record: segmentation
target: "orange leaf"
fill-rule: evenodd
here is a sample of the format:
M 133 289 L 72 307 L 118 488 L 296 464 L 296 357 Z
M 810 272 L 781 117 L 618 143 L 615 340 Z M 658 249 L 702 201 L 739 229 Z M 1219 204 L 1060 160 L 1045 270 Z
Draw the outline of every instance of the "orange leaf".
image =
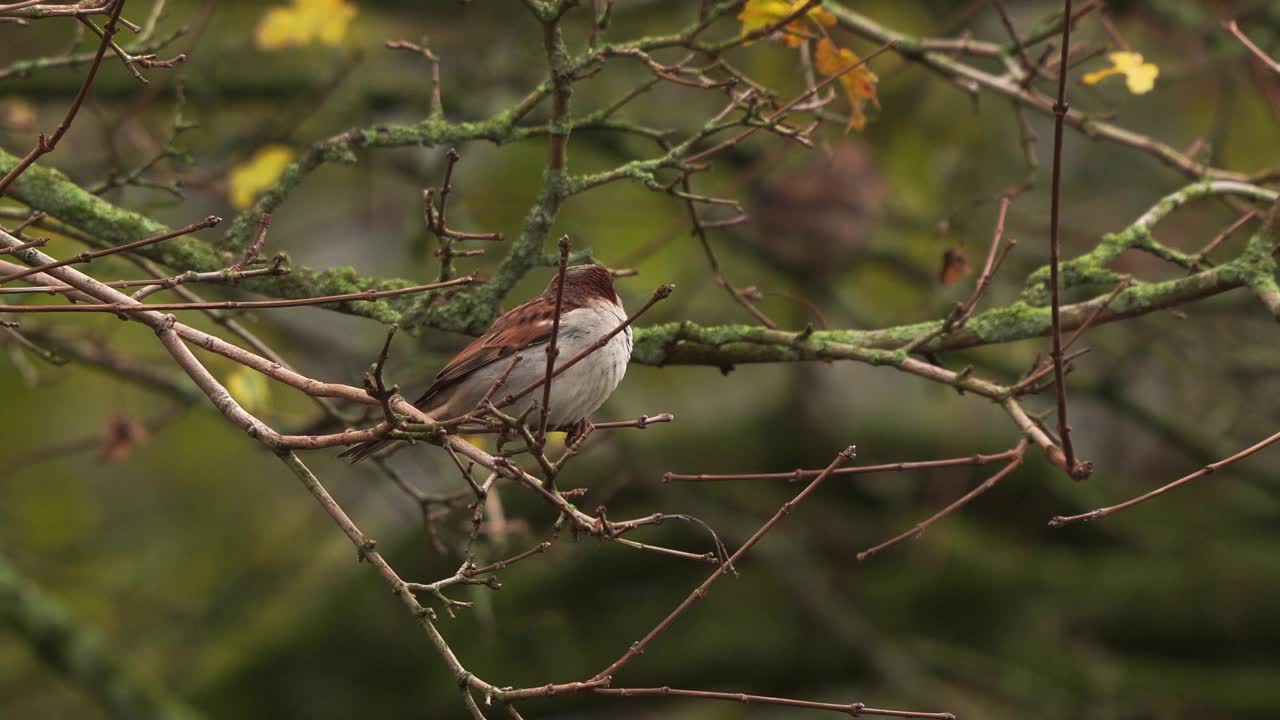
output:
M 863 64 L 848 71 L 850 67 L 859 62 L 858 56 L 852 51 L 846 48 L 837 48 L 829 38 L 823 37 L 818 43 L 815 55 L 815 66 L 820 73 L 827 76 L 834 76 L 843 72 L 838 81 L 843 88 L 851 106 L 849 127 L 860 131 L 865 127 L 866 121 L 864 110 L 866 103 L 870 102 L 878 108 L 877 87 L 878 77 Z

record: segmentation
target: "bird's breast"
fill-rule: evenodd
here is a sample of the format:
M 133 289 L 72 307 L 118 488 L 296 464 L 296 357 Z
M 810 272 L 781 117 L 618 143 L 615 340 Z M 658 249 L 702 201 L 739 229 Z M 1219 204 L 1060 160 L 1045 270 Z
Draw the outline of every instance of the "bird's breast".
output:
M 632 333 L 630 326 L 613 337 L 602 347 L 554 379 L 551 394 L 551 422 L 555 425 L 567 425 L 588 416 L 600 407 L 623 379 L 632 350 Z M 567 362 L 588 349 L 625 320 L 623 310 L 612 303 L 595 303 L 566 313 L 561 317 L 560 334 L 557 344 L 557 366 Z

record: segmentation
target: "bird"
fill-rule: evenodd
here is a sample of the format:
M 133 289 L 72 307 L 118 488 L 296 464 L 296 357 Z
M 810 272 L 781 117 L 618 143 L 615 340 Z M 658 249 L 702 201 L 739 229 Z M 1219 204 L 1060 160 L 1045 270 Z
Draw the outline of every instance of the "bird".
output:
M 495 404 L 544 378 L 557 301 L 558 273 L 541 293 L 499 316 L 485 333 L 475 339 L 449 361 L 414 405 L 436 421 L 449 421 L 474 412 L 487 393 Z M 561 366 L 625 323 L 627 316 L 610 272 L 597 264 L 567 266 L 564 274 L 556 348 L 557 364 Z M 629 325 L 594 352 L 555 377 L 551 383 L 547 428 L 574 428 L 599 408 L 623 380 L 632 350 L 632 331 Z M 355 463 L 397 442 L 384 437 L 355 445 L 338 455 Z M 501 409 L 518 418 L 543 399 L 540 388 Z

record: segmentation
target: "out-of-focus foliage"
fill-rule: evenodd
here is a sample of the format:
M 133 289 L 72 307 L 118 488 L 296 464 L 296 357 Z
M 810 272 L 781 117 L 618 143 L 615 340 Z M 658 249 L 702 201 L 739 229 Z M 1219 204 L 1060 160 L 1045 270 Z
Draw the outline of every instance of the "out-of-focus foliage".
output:
M 1128 90 L 1134 94 L 1142 94 L 1152 91 L 1160 69 L 1156 65 L 1144 61 L 1141 53 L 1129 52 L 1116 52 L 1108 54 L 1112 67 L 1084 74 L 1080 81 L 1086 85 L 1096 84 L 1106 78 L 1115 75 L 1123 76 Z
M 626 684 L 722 689 L 957 712 L 963 719 L 1268 720 L 1280 712 L 1280 522 L 1280 479 L 1273 449 L 1140 508 L 1079 529 L 1048 530 L 1047 518 L 1122 500 L 1225 456 L 1280 428 L 1276 324 L 1246 292 L 1091 330 L 1071 381 L 1074 439 L 1096 476 L 1077 484 L 1035 459 L 976 503 L 913 541 L 859 565 L 853 556 L 957 498 L 986 476 L 975 468 L 882 475 L 828 483 L 627 670 Z M 207 405 L 152 393 L 79 365 L 52 366 L 13 344 L 0 346 L 0 556 L 64 603 L 124 661 L 211 718 L 467 717 L 439 657 L 342 535 L 279 464 Z M 479 118 L 508 107 L 545 76 L 541 29 L 515 1 L 337 3 L 302 47 L 263 50 L 263 16 L 317 6 L 176 0 L 160 22 L 160 34 L 190 25 L 173 47 L 191 60 L 143 87 L 109 58 L 78 121 L 46 163 L 88 187 L 153 158 L 172 130 L 174 77 L 186 77 L 186 116 L 200 123 L 179 138 L 195 165 L 157 164 L 148 177 L 181 182 L 185 203 L 150 187 L 109 188 L 106 198 L 177 226 L 242 206 L 234 168 L 261 146 L 304 147 L 352 127 L 418 122 L 427 114 L 431 68 L 421 57 L 381 49 L 387 39 L 428 40 L 441 62 L 444 110 L 451 119 Z M 699 192 L 751 199 L 770 219 L 712 235 L 727 277 L 761 292 L 761 306 L 784 326 L 874 327 L 942 317 L 972 290 L 973 277 L 939 283 L 944 252 L 983 257 L 996 209 L 971 203 L 1018 182 L 1026 171 L 1008 102 L 970 94 L 890 53 L 872 62 L 885 112 L 854 139 L 832 125 L 812 150 L 755 137 L 699 178 Z M 836 449 L 856 442 L 861 463 L 882 463 L 997 452 L 1017 441 L 998 407 L 882 369 L 841 363 L 727 368 L 633 367 L 600 418 L 674 412 L 676 423 L 598 436 L 559 482 L 586 490 L 584 509 L 607 503 L 611 518 L 660 511 L 696 514 L 736 546 L 797 490 L 788 483 L 661 484 L 662 472 L 780 471 L 825 465 Z M 547 555 L 500 573 L 503 587 L 459 594 L 476 605 L 440 625 L 470 669 L 513 686 L 584 679 L 617 657 L 705 576 L 705 567 L 563 536 Z M 1161 74 L 1151 93 L 1071 83 L 1071 102 L 1183 149 L 1198 141 L 1202 158 L 1248 173 L 1280 165 L 1276 80 L 1245 69 L 1243 51 L 1217 24 L 1218 13 L 1248 11 L 1251 38 L 1280 55 L 1280 11 L 1274 3 L 1110 2 L 1117 27 Z M 287 251 L 295 263 L 431 281 L 439 265 L 421 219 L 421 188 L 440 183 L 444 147 L 363 153 L 355 164 L 324 166 L 275 213 L 265 254 Z M 678 292 L 643 321 L 750 322 L 711 280 L 681 202 L 622 182 L 569 201 L 554 226 L 608 265 L 638 270 L 619 290 L 632 309 L 659 283 L 675 282 Z M 1187 180 L 1146 154 L 1067 134 L 1063 192 L 1064 256 L 1081 254 Z M 447 555 L 436 552 L 418 507 L 372 470 L 316 456 L 315 470 L 406 579 L 427 580 L 455 571 L 471 517 L 464 509 L 433 521 Z M 539 186 L 546 148 L 536 141 L 460 147 L 449 224 L 515 237 Z M 384 337 L 380 325 L 315 308 L 235 315 L 307 374 L 358 384 Z M 0 718 L 106 717 L 84 690 L 49 670 L 27 643 L 0 627 Z M 1040 182 L 1011 207 L 1007 231 L 1021 241 L 986 297 L 1007 303 L 1046 256 L 1050 117 L 1030 113 Z M 577 697 L 527 705 L 528 718 L 808 718 L 812 713 L 681 701 Z M 82 81 L 84 66 L 0 79 L 4 107 L 31 106 L 33 123 L 0 121 L 0 145 L 21 153 L 56 124 Z M 937 0 L 848 0 L 879 23 L 918 36 L 950 31 L 1004 43 L 1004 29 L 989 5 L 960 18 L 961 3 Z M 477 561 L 494 561 L 542 541 L 555 520 L 535 497 L 502 488 L 502 522 L 477 545 Z M 658 127 L 697 128 L 723 105 L 697 90 L 662 82 L 624 117 Z M 75 316 L 40 322 L 65 337 L 110 341 L 152 368 L 169 369 L 152 332 L 112 318 Z M 395 339 L 387 376 L 412 396 L 466 338 L 431 333 Z M 761 41 L 731 55 L 741 69 L 788 99 L 806 90 L 797 50 Z M 606 37 L 665 32 L 694 15 L 698 2 L 616 1 Z M 0 24 L 0 67 L 65 49 L 77 23 Z M 1209 201 L 1186 208 L 1156 230 L 1162 242 L 1193 253 L 1239 215 Z M 573 171 L 598 171 L 656 151 L 650 142 L 584 132 L 570 138 Z M 1015 380 L 1048 345 L 1033 341 L 943 356 L 943 363 Z M 652 75 L 623 62 L 574 87 L 574 113 L 604 107 Z M 453 493 L 462 482 L 436 448 L 415 447 L 396 457 L 401 475 L 430 493 Z M 868 189 L 844 220 L 795 209 L 846 181 Z M 319 417 L 314 402 L 272 386 L 271 420 L 300 431 Z M 1114 268 L 1147 279 L 1183 275 L 1157 258 L 1126 253 Z M 671 522 L 640 538 L 704 551 L 707 536 Z M 1041 26 L 1058 2 L 1005 3 L 1023 32 Z M 856 180 L 785 181 L 828 157 Z M 788 252 L 812 242 L 841 258 L 816 269 Z M 589 13 L 574 11 L 565 21 L 572 48 L 585 46 Z M 140 277 L 129 262 L 112 257 L 92 266 L 102 277 Z M 533 273 L 508 299 L 508 306 L 545 286 L 551 270 Z M 832 41 L 862 58 L 874 47 L 832 28 Z M 457 265 L 490 274 L 504 249 Z M 1107 35 L 1086 22 L 1077 42 L 1101 48 Z M 68 256 L 83 247 L 55 234 L 49 252 Z M 214 359 L 210 368 L 224 380 L 234 367 Z M 1224 257 L 1241 248 L 1243 232 L 1222 246 Z M 723 36 L 742 31 L 736 20 L 713 28 Z M 839 159 L 856 140 L 862 162 Z
M 343 40 L 350 22 L 357 15 L 357 6 L 345 0 L 293 0 L 291 5 L 270 8 L 259 22 L 256 32 L 256 41 L 259 48 L 268 50 L 304 46 L 314 43 L 337 45 Z
M 259 149 L 250 158 L 231 168 L 228 174 L 231 204 L 238 209 L 248 208 L 252 203 L 256 195 L 274 185 L 294 158 L 294 152 L 287 146 L 274 145 Z
M 869 101 L 878 107 L 876 92 L 877 76 L 864 65 L 858 65 L 859 59 L 855 53 L 847 48 L 837 48 L 829 39 L 824 37 L 818 41 L 813 64 L 819 73 L 829 76 L 838 76 L 838 82 L 844 90 L 851 108 L 849 127 L 858 130 L 864 130 L 866 123 L 864 107 Z
M 738 16 L 742 23 L 742 32 L 753 32 L 775 25 L 800 12 L 807 3 L 803 0 L 747 0 Z M 787 23 L 776 32 L 788 47 L 796 47 L 805 42 L 808 36 L 806 20 L 812 23 L 816 28 L 829 27 L 836 25 L 836 18 L 819 6 L 810 8 L 795 20 Z
M 799 47 L 807 42 L 814 32 L 819 33 L 814 56 L 814 68 L 823 75 L 836 76 L 847 97 L 850 106 L 849 129 L 864 130 L 866 123 L 864 107 L 869 102 L 879 107 L 876 92 L 877 76 L 864 64 L 860 64 L 859 56 L 850 49 L 836 46 L 828 29 L 836 25 L 836 18 L 819 6 L 811 8 L 773 33 L 788 47 Z M 748 0 L 738 16 L 742 23 L 742 31 L 748 33 L 774 26 L 799 13 L 806 4 L 804 0 Z

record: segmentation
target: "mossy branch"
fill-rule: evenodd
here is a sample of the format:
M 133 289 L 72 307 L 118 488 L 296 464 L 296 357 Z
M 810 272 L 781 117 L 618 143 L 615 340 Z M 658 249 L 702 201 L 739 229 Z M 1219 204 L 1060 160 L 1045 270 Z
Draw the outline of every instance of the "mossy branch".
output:
M 699 364 L 726 367 L 739 363 L 834 359 L 833 346 L 893 351 L 941 325 L 939 320 L 874 330 L 833 330 L 808 333 L 804 343 L 796 343 L 798 334 L 745 325 L 703 326 L 688 322 L 636 329 L 634 361 L 645 364 Z M 572 190 L 570 178 L 550 171 L 511 251 L 490 281 L 456 295 L 447 303 L 389 300 L 347 303 L 334 310 L 399 324 L 410 333 L 439 329 L 475 334 L 483 331 L 495 315 L 501 299 L 529 269 L 545 264 L 541 249 L 562 198 Z M 1094 323 L 1112 322 L 1187 303 L 1242 287 L 1251 287 L 1261 299 L 1276 299 L 1275 261 L 1265 249 L 1275 242 L 1259 233 L 1236 260 L 1180 279 L 1135 285 L 1120 292 L 1109 304 L 1106 292 L 1088 301 L 1062 307 L 1064 328 L 1077 328 L 1101 304 L 1108 304 Z M 88 193 L 58 171 L 34 165 L 15 183 L 14 193 L 20 200 L 80 229 L 103 243 L 119 244 L 166 231 L 167 227 L 141 214 L 125 210 Z M 1192 200 L 1229 193 L 1262 202 L 1276 202 L 1276 191 L 1234 181 L 1195 182 L 1163 198 L 1128 227 L 1104 237 L 1094 249 L 1063 264 L 1064 287 L 1106 286 L 1115 283 L 1116 275 L 1105 266 L 1127 249 L 1143 249 L 1165 256 L 1176 253 L 1154 241 L 1150 232 L 1155 223 Z M 1010 342 L 1045 335 L 1049 326 L 1042 268 L 1030 275 L 1021 300 L 974 315 L 963 327 L 934 339 L 919 350 L 933 352 Z M 311 297 L 324 294 L 407 287 L 411 280 L 369 278 L 347 267 L 321 271 L 297 269 L 289 275 L 244 281 L 246 289 L 276 297 Z M 143 249 L 145 254 L 167 265 L 203 271 L 226 267 L 227 257 L 202 239 L 184 237 Z M 18 159 L 0 150 L 0 171 Z

